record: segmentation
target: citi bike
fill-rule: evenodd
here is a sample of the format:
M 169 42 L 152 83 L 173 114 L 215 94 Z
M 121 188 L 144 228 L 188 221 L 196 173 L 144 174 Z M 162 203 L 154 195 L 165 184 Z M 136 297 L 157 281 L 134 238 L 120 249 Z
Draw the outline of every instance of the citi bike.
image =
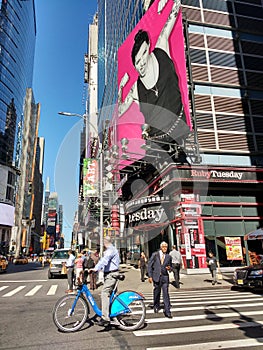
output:
M 102 316 L 102 312 L 96 303 L 87 285 L 87 275 L 85 274 L 83 283 L 77 289 L 77 294 L 72 294 L 66 295 L 59 299 L 56 303 L 53 310 L 53 321 L 60 331 L 65 332 L 75 332 L 81 328 L 89 318 L 90 310 L 89 304 L 97 316 Z M 110 297 L 110 324 L 115 326 L 120 329 L 126 331 L 133 331 L 140 328 L 144 324 L 146 312 L 146 308 L 144 302 L 144 296 L 137 292 L 128 290 L 120 293 L 117 290 L 119 281 L 123 281 L 126 277 L 121 274 L 115 277 L 116 283 Z

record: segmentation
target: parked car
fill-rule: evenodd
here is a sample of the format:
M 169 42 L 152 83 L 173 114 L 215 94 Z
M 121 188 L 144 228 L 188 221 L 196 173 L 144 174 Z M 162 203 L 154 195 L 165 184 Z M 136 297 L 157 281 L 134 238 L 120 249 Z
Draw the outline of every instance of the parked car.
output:
M 71 249 L 67 248 L 63 248 L 65 249 L 59 249 L 55 250 L 51 258 L 50 264 L 48 272 L 48 278 L 50 279 L 54 277 L 54 276 L 58 276 L 61 275 L 62 265 L 62 264 L 66 262 L 68 258 L 68 251 Z
M 6 272 L 7 270 L 8 265 L 8 261 L 6 257 L 4 255 L 0 255 L 0 272 Z
M 28 258 L 25 256 L 21 255 L 17 258 L 14 258 L 13 260 L 13 264 L 27 264 L 28 262 Z
M 263 264 L 257 264 L 259 265 L 254 265 L 243 267 L 237 268 L 234 272 L 233 279 L 235 287 L 244 288 L 263 288 Z

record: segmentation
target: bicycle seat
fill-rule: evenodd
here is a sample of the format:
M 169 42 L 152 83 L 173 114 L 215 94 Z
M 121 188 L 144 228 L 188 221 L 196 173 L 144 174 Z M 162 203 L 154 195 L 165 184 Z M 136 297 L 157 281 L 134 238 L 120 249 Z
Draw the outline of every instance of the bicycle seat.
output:
M 116 279 L 122 281 L 124 281 L 125 277 L 125 275 L 120 274 L 116 276 L 112 276 Z

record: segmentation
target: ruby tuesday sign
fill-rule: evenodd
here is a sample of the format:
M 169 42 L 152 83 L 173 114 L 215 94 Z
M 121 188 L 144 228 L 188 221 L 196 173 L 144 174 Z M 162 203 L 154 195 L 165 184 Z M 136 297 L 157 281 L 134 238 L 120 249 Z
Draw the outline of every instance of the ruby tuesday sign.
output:
M 150 197 L 145 197 L 138 200 L 131 201 L 126 204 L 126 213 L 128 221 L 132 226 L 136 226 L 143 223 L 154 224 L 168 221 L 167 220 L 166 209 L 167 202 L 169 204 L 169 196 L 158 197 L 160 196 L 148 196 Z
M 258 168 L 249 167 L 243 168 L 216 167 L 210 168 L 198 167 L 180 166 L 175 169 L 173 168 L 174 172 L 172 174 L 172 179 L 179 179 L 182 181 L 190 181 L 195 180 L 199 181 L 224 182 L 233 182 L 256 183 L 263 182 L 263 170 Z
M 194 177 L 210 179 L 233 180 L 233 179 L 238 180 L 242 180 L 244 173 L 245 172 L 230 170 L 232 171 L 222 170 L 213 170 L 215 169 L 207 170 L 191 169 L 191 177 Z

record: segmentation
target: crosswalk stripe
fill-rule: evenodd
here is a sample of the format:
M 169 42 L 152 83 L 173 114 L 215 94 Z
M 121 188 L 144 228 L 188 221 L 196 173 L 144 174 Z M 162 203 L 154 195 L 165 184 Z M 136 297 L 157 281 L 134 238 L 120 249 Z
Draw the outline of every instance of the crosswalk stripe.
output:
M 250 295 L 250 293 L 248 292 L 243 292 L 241 293 L 237 291 L 232 290 L 220 289 L 214 290 L 210 289 L 212 290 L 199 291 L 201 290 L 185 291 L 173 291 L 169 290 L 169 294 L 171 295 L 178 296 L 184 296 L 189 297 L 189 296 L 193 297 L 201 295 L 228 295 L 232 294 L 241 295 L 239 294 L 246 295 Z M 150 296 L 154 293 L 150 292 L 143 292 L 141 293 L 145 296 Z
M 47 294 L 48 295 L 55 295 L 58 285 L 52 285 L 49 290 Z
M 25 296 L 32 296 L 36 294 L 38 290 L 42 288 L 42 285 L 38 285 L 36 286 L 27 293 L 26 292 Z
M 27 286 L 20 286 L 18 287 L 6 294 L 1 297 L 8 297 L 12 296 L 20 291 L 26 287 Z
M 194 350 L 211 350 L 220 349 L 239 348 L 239 349 L 244 347 L 261 346 L 262 348 L 263 338 L 258 338 L 250 339 L 252 338 L 248 339 L 243 339 L 233 340 L 214 342 L 201 343 L 185 345 L 172 346 L 160 347 L 154 347 L 146 348 L 146 350 Z
M 195 301 L 191 302 L 190 300 L 186 303 L 184 303 L 180 302 L 180 305 L 204 305 L 204 302 L 208 307 L 208 305 L 221 304 L 226 304 L 228 301 L 231 302 L 235 301 L 236 299 L 233 300 L 228 298 L 224 298 L 223 300 L 215 300 L 211 298 L 211 300 L 206 299 L 205 301 Z M 263 301 L 262 297 L 256 297 L 254 298 L 244 298 L 243 297 L 242 302 L 257 301 Z M 177 300 L 175 299 L 174 301 L 176 305 Z M 152 302 L 152 300 L 148 300 L 150 302 Z M 171 300 L 170 298 L 170 301 L 173 301 L 173 299 Z M 147 303 L 147 299 L 146 302 Z
M 225 293 L 209 294 L 211 293 L 203 294 L 205 293 L 200 294 L 196 293 L 192 295 L 193 294 L 181 294 L 173 293 L 169 292 L 170 298 L 173 298 L 179 300 L 199 299 L 202 298 L 219 298 L 227 296 L 231 298 L 241 298 L 250 296 L 252 298 L 257 296 L 250 293 L 234 293 L 236 292 L 229 293 Z M 153 298 L 153 293 L 142 293 L 145 299 Z M 260 293 L 261 297 L 263 296 Z
M 134 335 L 139 337 L 159 335 L 177 334 L 184 333 L 202 332 L 211 331 L 216 331 L 230 329 L 248 328 L 255 327 L 260 326 L 258 325 L 263 325 L 263 321 L 258 321 L 256 322 L 246 322 L 238 324 L 232 323 L 221 324 L 211 325 L 199 326 L 187 327 L 177 328 L 161 329 L 151 330 L 133 331 Z
M 240 312 L 227 312 L 229 313 L 224 313 L 201 315 L 180 316 L 176 316 L 171 319 L 163 318 L 154 318 L 146 319 L 146 323 L 151 324 L 165 322 L 189 321 L 195 320 L 212 319 L 224 318 L 240 316 Z M 262 310 L 258 310 L 260 311 L 244 311 L 242 312 L 242 316 L 251 316 L 262 315 Z M 172 308 L 171 311 L 173 311 Z
M 171 308 L 171 311 L 176 312 L 188 311 L 203 310 L 214 310 L 225 309 L 229 309 L 232 307 L 238 308 L 253 307 L 259 307 L 257 306 L 263 307 L 263 302 L 259 303 L 255 303 L 237 304 L 236 303 L 217 305 L 209 305 L 209 307 L 205 306 L 187 307 L 185 307 Z M 151 314 L 155 312 L 152 310 L 147 310 L 147 314 Z
M 31 282 L 29 283 L 34 282 L 47 282 L 48 280 L 46 279 L 44 280 L 10 280 L 0 281 L 0 283 L 26 283 Z
M 2 286 L 1 288 L 0 286 L 0 291 L 4 290 L 5 289 L 9 287 L 7 286 Z
M 209 299 L 216 301 L 219 300 L 224 299 L 226 298 L 225 294 L 224 296 L 212 296 L 198 297 L 184 298 L 180 298 L 172 296 L 172 298 L 170 295 L 170 299 L 179 302 L 186 302 L 193 300 L 198 299 L 198 301 L 206 301 Z M 235 296 L 230 295 L 232 296 L 227 296 L 227 299 L 240 299 L 244 300 L 244 296 L 242 295 L 237 295 L 239 296 L 233 295 Z M 257 296 L 250 296 L 250 300 L 256 298 L 260 298 Z M 262 297 L 261 298 L 262 300 Z

